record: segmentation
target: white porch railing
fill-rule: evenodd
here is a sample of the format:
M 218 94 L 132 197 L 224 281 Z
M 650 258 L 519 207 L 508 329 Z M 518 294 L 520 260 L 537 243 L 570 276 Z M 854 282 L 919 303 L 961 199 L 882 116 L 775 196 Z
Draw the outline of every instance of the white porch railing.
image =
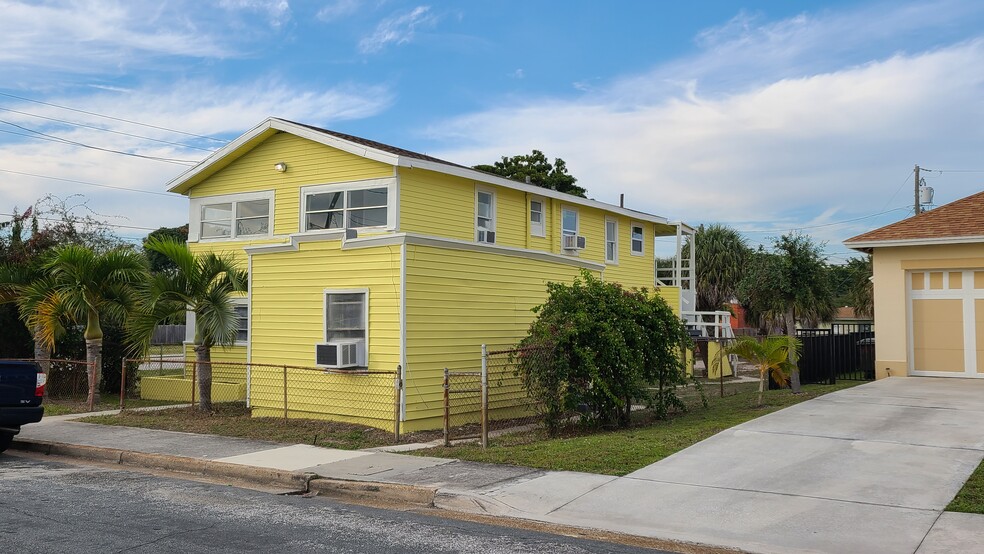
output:
M 718 339 L 735 337 L 731 324 L 731 313 L 726 311 L 700 312 L 702 311 L 682 311 L 681 315 L 689 327 L 700 329 L 702 337 L 714 338 Z

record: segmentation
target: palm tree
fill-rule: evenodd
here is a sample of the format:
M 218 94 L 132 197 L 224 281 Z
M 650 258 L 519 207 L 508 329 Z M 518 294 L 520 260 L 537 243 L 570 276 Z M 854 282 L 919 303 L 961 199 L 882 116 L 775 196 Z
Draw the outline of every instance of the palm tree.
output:
M 30 314 L 35 312 L 44 295 L 45 288 L 42 282 L 45 275 L 38 264 L 26 263 L 5 263 L 0 266 L 0 303 L 11 303 L 16 304 L 20 319 L 26 323 Z M 40 329 L 36 327 L 29 328 L 34 344 L 34 359 L 39 360 L 49 360 L 51 356 L 51 349 L 40 337 Z M 45 361 L 40 361 L 43 371 L 48 374 L 49 363 Z
M 758 400 L 759 407 L 763 404 L 763 396 L 767 376 L 770 375 L 780 386 L 784 386 L 788 381 L 788 376 L 793 368 L 791 361 L 798 355 L 801 345 L 799 340 L 787 335 L 775 335 L 766 337 L 760 341 L 753 337 L 743 336 L 723 351 L 728 354 L 734 354 L 751 362 L 759 369 L 760 378 Z
M 171 238 L 152 237 L 143 245 L 146 250 L 156 252 L 168 258 L 176 267 L 175 271 L 158 273 L 150 276 L 142 296 L 142 308 L 137 316 L 132 319 L 130 332 L 134 342 L 143 349 L 147 347 L 156 324 L 175 318 L 187 310 L 195 313 L 195 336 L 194 340 L 199 392 L 199 410 L 211 412 L 211 348 L 215 345 L 230 345 L 234 343 L 238 329 L 238 320 L 235 315 L 233 300 L 237 294 L 246 291 L 247 273 L 239 269 L 232 258 L 211 253 L 196 255 L 184 243 Z
M 747 243 L 738 231 L 725 225 L 713 224 L 705 228 L 702 224 L 694 236 L 693 240 L 684 246 L 685 256 L 691 247 L 695 246 L 697 309 L 703 311 L 719 311 L 736 296 L 750 253 Z
M 33 303 L 27 321 L 29 328 L 37 330 L 37 337 L 50 348 L 54 347 L 55 337 L 64 331 L 62 321 L 85 322 L 84 334 L 89 377 L 88 404 L 92 406 L 99 401 L 100 394 L 103 332 L 100 323 L 102 317 L 123 322 L 133 306 L 134 286 L 146 279 L 147 272 L 145 259 L 135 251 L 124 248 L 117 248 L 104 252 L 97 252 L 89 247 L 71 244 L 55 248 L 45 259 L 41 267 L 46 275 L 32 284 L 29 293 Z

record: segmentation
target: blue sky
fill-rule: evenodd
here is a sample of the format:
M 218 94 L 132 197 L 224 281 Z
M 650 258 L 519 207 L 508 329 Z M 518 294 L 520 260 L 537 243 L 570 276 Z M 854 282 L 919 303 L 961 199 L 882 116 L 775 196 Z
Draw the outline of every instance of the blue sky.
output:
M 592 198 L 615 203 L 624 192 L 627 206 L 691 223 L 725 222 L 745 232 L 753 244 L 797 227 L 827 242 L 832 262 L 845 259 L 844 238 L 905 217 L 912 198 L 912 165 L 939 170 L 923 174 L 941 204 L 984 189 L 981 154 L 984 111 L 984 5 L 976 1 L 892 2 L 413 2 L 381 0 L 88 1 L 0 2 L 0 212 L 22 209 L 46 194 L 83 194 L 90 208 L 135 241 L 149 229 L 187 221 L 186 201 L 160 195 L 166 182 L 195 161 L 270 115 L 323 126 L 467 164 L 486 163 L 536 148 L 563 159 Z M 125 155 L 67 144 L 64 140 L 137 155 Z

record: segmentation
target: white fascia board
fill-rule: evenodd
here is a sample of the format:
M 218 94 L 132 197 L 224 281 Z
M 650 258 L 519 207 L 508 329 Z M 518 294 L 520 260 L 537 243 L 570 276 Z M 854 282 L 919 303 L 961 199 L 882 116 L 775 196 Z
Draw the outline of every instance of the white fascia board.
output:
M 342 139 L 330 134 L 317 131 L 313 129 L 276 118 L 270 118 L 273 128 L 283 131 L 356 155 L 391 165 L 398 165 L 401 156 Z
M 182 185 L 203 173 L 210 167 L 220 160 L 232 154 L 239 149 L 265 134 L 274 134 L 268 131 L 282 131 L 326 145 L 352 154 L 395 166 L 399 161 L 400 157 L 394 154 L 355 143 L 313 129 L 276 118 L 268 118 L 261 123 L 210 155 L 197 165 L 175 178 L 166 185 L 168 192 L 185 193 L 181 190 Z
M 693 234 L 697 231 L 692 227 L 685 223 L 681 221 L 672 221 L 667 224 L 680 228 L 684 233 Z
M 539 196 L 561 200 L 568 203 L 591 207 L 648 222 L 660 224 L 668 224 L 668 220 L 663 217 L 623 208 L 609 204 L 519 182 L 472 169 L 407 157 L 400 157 L 399 165 L 403 167 L 423 169 L 451 175 L 513 189 Z
M 186 191 L 179 191 L 183 184 L 204 172 L 206 169 L 272 128 L 272 119 L 268 119 L 221 148 L 213 152 L 195 166 L 173 179 L 165 185 L 168 191 L 182 194 Z
M 343 229 L 316 233 L 311 232 L 305 233 L 290 234 L 288 242 L 277 244 L 267 244 L 248 246 L 244 247 L 244 251 L 249 255 L 293 251 L 298 250 L 298 245 L 303 242 L 312 242 L 330 240 L 337 240 L 344 239 L 345 233 Z
M 846 242 L 842 243 L 849 248 L 858 250 L 874 248 L 889 247 L 920 246 L 930 246 L 944 244 L 961 244 L 984 243 L 984 236 L 976 236 L 945 237 L 931 238 L 911 239 L 893 240 Z

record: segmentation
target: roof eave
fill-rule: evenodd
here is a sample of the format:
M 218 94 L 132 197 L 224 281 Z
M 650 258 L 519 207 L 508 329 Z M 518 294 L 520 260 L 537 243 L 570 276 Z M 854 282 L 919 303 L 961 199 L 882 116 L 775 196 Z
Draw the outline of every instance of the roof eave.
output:
M 843 245 L 856 250 L 861 250 L 885 247 L 926 246 L 945 244 L 961 244 L 984 243 L 984 235 L 976 235 L 974 236 L 940 237 L 926 238 L 885 240 L 875 240 L 845 241 Z

